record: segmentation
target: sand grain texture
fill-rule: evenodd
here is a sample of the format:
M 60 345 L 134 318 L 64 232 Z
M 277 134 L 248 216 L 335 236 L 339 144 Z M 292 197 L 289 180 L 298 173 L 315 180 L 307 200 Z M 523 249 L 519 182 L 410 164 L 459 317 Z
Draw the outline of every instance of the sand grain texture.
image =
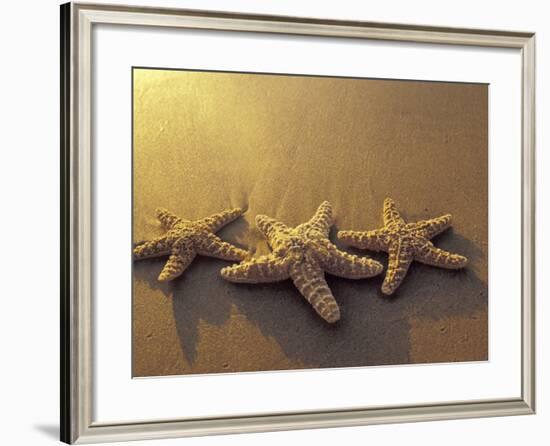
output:
M 380 210 L 385 197 L 391 196 L 408 222 L 453 213 L 453 227 L 434 239 L 438 247 L 467 256 L 470 264 L 464 271 L 448 271 L 414 263 L 399 290 L 390 299 L 379 292 L 383 276 L 356 281 L 327 276 L 327 281 L 340 307 L 342 320 L 330 327 L 315 314 L 290 281 L 261 285 L 234 284 L 223 281 L 218 271 L 232 262 L 198 256 L 179 279 L 167 284 L 156 281 L 164 260 L 143 260 L 134 264 L 133 305 L 133 375 L 138 376 L 355 366 L 487 359 L 487 89 L 486 85 L 149 70 L 134 70 L 134 243 L 163 234 L 154 211 L 160 206 L 193 220 L 234 206 L 248 209 L 244 215 L 217 233 L 222 239 L 260 255 L 269 253 L 266 241 L 254 224 L 256 214 L 267 214 L 293 227 L 308 219 L 324 199 L 333 203 L 335 222 L 330 238 L 342 249 L 358 255 L 366 254 L 336 242 L 337 229 L 364 230 L 381 226 Z M 452 327 L 452 339 L 433 339 L 442 324 Z M 457 349 L 455 340 L 466 336 L 475 342 Z M 371 255 L 386 265 L 385 254 Z

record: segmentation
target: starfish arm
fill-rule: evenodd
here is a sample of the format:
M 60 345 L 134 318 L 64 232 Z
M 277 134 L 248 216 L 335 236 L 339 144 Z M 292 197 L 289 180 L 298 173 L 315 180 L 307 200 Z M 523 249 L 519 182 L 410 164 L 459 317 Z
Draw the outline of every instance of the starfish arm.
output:
M 163 208 L 157 208 L 156 213 L 157 217 L 161 224 L 165 229 L 171 229 L 174 225 L 183 221 L 185 221 L 174 214 Z
M 387 251 L 389 246 L 389 240 L 387 235 L 385 229 L 376 229 L 378 230 L 364 231 L 338 231 L 337 238 L 349 245 L 357 248 L 373 250 L 374 251 Z
M 205 218 L 198 220 L 197 223 L 201 224 L 206 225 L 210 231 L 215 232 L 219 231 L 223 227 L 229 223 L 233 221 L 243 214 L 243 210 L 240 208 L 234 208 L 217 213 Z
M 450 269 L 459 269 L 465 267 L 468 261 L 466 257 L 443 250 L 432 245 L 432 243 L 428 242 L 415 250 L 415 260 L 430 265 Z
M 328 237 L 330 229 L 333 224 L 332 206 L 328 201 L 324 201 L 318 208 L 314 215 L 306 224 L 307 225 L 314 228 L 319 231 L 323 234 Z
M 138 244 L 134 247 L 133 252 L 133 256 L 135 260 L 139 260 L 148 258 L 157 257 L 169 254 L 171 250 L 171 245 L 168 241 L 168 238 L 165 236 L 161 236 L 149 241 L 145 241 Z
M 394 201 L 390 198 L 386 198 L 384 201 L 383 213 L 383 217 L 384 225 L 386 226 L 394 224 L 403 224 L 405 223 L 403 219 L 400 215 L 399 211 L 398 211 Z
M 159 276 L 158 280 L 162 282 L 169 281 L 174 279 L 181 275 L 194 259 L 196 255 L 196 253 L 190 240 L 188 239 L 179 239 L 174 245 L 172 252 L 169 258 Z
M 314 252 L 322 268 L 327 272 L 333 275 L 350 279 L 358 279 L 371 277 L 381 273 L 384 267 L 378 262 L 370 258 L 353 255 L 340 250 L 332 243 L 328 240 L 322 239 L 316 241 L 315 245 Z
M 264 236 L 270 241 L 274 239 L 277 232 L 286 232 L 290 230 L 285 224 L 265 215 L 257 215 L 255 219 L 257 226 Z
M 428 220 L 424 220 L 414 223 L 414 230 L 419 232 L 421 236 L 425 238 L 430 239 L 434 237 L 442 232 L 451 226 L 452 216 L 449 214 Z
M 196 249 L 198 254 L 225 260 L 243 260 L 248 256 L 248 252 L 238 248 L 222 240 L 213 233 L 206 233 L 208 234 L 201 235 L 199 239 L 195 244 Z
M 398 239 L 390 245 L 389 252 L 388 265 L 386 275 L 381 288 L 383 293 L 387 295 L 393 294 L 405 277 L 413 258 L 412 248 L 409 243 L 405 242 L 400 239 Z
M 324 320 L 330 323 L 334 323 L 340 319 L 340 311 L 338 305 L 331 292 L 325 280 L 323 271 L 315 260 L 306 260 L 292 263 L 289 270 L 291 278 L 297 288 L 300 292 Z
M 271 254 L 244 261 L 239 264 L 222 268 L 221 272 L 221 276 L 225 279 L 231 282 L 244 283 L 263 283 L 281 281 L 289 278 L 288 265 L 288 260 L 283 258 L 278 258 Z

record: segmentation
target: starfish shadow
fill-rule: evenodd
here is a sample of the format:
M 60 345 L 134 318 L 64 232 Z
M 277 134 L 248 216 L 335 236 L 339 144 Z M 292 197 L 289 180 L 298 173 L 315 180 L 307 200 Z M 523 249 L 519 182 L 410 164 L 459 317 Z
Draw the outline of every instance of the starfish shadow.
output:
M 160 290 L 165 296 L 169 296 L 172 294 L 173 284 L 170 282 L 162 282 L 158 281 L 158 277 L 167 259 L 162 260 L 153 258 L 151 259 L 144 259 L 133 263 L 133 276 L 135 280 L 146 282 L 151 289 L 156 290 Z
M 482 249 L 477 244 L 458 233 L 451 227 L 435 237 L 431 240 L 436 246 L 465 256 L 468 258 L 470 265 L 479 263 L 484 255 Z
M 220 229 L 216 234 L 219 237 L 223 240 L 228 242 L 239 248 L 244 249 L 248 249 L 244 244 L 247 238 L 248 234 L 250 230 L 250 225 L 245 218 L 241 217 L 232 222 L 228 225 Z M 227 265 L 226 261 L 223 266 Z
M 414 262 L 405 281 L 395 295 L 388 297 L 380 292 L 383 275 L 366 280 L 350 280 L 327 275 L 327 281 L 341 309 L 341 320 L 331 326 L 318 317 L 290 281 L 260 285 L 227 284 L 231 298 L 241 312 L 250 320 L 255 322 L 264 335 L 275 338 L 287 356 L 315 367 L 341 367 L 399 364 L 410 363 L 410 318 L 439 319 L 449 317 L 473 317 L 487 308 L 487 285 L 470 269 L 456 271 L 439 269 Z M 454 234 L 453 245 L 444 247 L 457 250 L 476 262 L 483 255 L 474 243 Z M 369 253 L 375 259 L 387 264 L 387 254 Z M 349 249 L 352 254 L 365 255 L 364 251 Z M 439 241 L 448 245 L 441 235 Z
M 191 365 L 196 358 L 197 353 L 196 349 L 198 341 L 198 324 L 202 320 L 212 325 L 221 325 L 229 318 L 231 309 L 231 301 L 225 298 L 224 284 L 219 275 L 219 270 L 229 263 L 220 260 L 202 257 L 198 257 L 184 274 L 186 277 L 174 284 L 174 292 L 172 300 L 172 305 L 175 323 L 182 351 Z
M 134 268 L 134 275 L 135 279 L 146 282 L 151 289 L 161 291 L 167 298 L 171 299 L 174 319 L 175 324 L 182 351 L 188 362 L 192 364 L 196 358 L 197 353 L 198 333 L 199 322 L 203 320 L 213 325 L 222 325 L 230 316 L 231 301 L 223 298 L 225 292 L 223 288 L 225 284 L 219 276 L 219 270 L 229 262 L 201 256 L 197 256 L 193 262 L 186 270 L 182 276 L 170 282 L 160 282 L 156 279 L 166 260 L 153 259 L 136 262 Z
M 172 281 L 164 282 L 157 281 L 159 274 L 166 262 L 167 257 L 144 259 L 134 263 L 133 273 L 134 279 L 146 283 L 151 290 L 160 290 L 165 297 L 171 299 L 175 323 L 183 354 L 192 365 L 197 356 L 196 348 L 198 341 L 198 326 L 201 319 L 212 325 L 221 325 L 229 318 L 231 305 L 228 301 L 218 297 L 223 295 L 225 282 L 219 277 L 219 269 L 231 263 L 213 258 L 197 255 L 181 276 Z M 240 218 L 219 230 L 217 235 L 237 247 L 247 249 L 240 242 L 248 232 L 249 226 L 245 219 Z
M 180 278 L 168 283 L 161 283 L 156 280 L 163 264 L 163 260 L 144 260 L 134 264 L 135 278 L 146 282 L 151 288 L 161 290 L 163 294 L 171 299 L 175 324 L 180 344 L 186 358 L 191 364 L 196 360 L 200 320 L 219 327 L 229 319 L 232 306 L 257 326 L 264 336 L 274 338 L 287 358 L 301 362 L 305 367 L 324 368 L 405 364 L 410 362 L 410 318 L 437 319 L 449 317 L 472 317 L 487 310 L 487 284 L 470 268 L 455 271 L 436 268 L 413 262 L 406 278 L 395 294 L 389 297 L 382 294 L 380 288 L 384 274 L 367 280 L 352 280 L 326 275 L 327 281 L 341 309 L 341 320 L 331 326 L 319 317 L 290 281 L 262 284 L 238 284 L 227 282 L 220 277 L 220 269 L 230 263 L 215 259 L 198 256 Z M 483 253 L 474 243 L 456 234 L 438 235 L 436 245 L 466 255 L 474 265 L 482 259 Z M 345 247 L 334 238 L 337 229 L 333 227 L 331 238 L 340 248 L 357 255 L 368 255 L 386 265 L 388 256 L 383 253 L 372 253 Z M 237 238 L 242 231 L 247 231 L 245 222 L 232 230 L 231 236 Z M 254 340 L 250 340 L 249 347 L 254 349 Z
M 252 285 L 245 286 L 230 284 L 235 290 L 235 299 L 238 309 L 250 320 L 255 322 L 264 335 L 275 338 L 288 357 L 316 367 L 342 367 L 406 362 L 407 347 L 382 350 L 386 343 L 382 342 L 389 332 L 386 322 L 391 321 L 394 333 L 401 332 L 404 336 L 407 329 L 406 325 L 395 320 L 391 303 L 375 301 L 371 298 L 376 287 L 374 283 L 361 283 L 327 275 L 327 281 L 338 301 L 341 312 L 341 320 L 332 325 L 328 324 L 318 316 L 289 280 L 279 283 L 262 285 L 260 290 Z

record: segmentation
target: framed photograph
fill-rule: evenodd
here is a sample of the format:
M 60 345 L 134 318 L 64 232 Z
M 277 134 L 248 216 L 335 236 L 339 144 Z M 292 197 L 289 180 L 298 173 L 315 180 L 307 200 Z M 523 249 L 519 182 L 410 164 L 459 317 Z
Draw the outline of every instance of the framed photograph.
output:
M 534 244 L 535 150 L 534 101 L 534 34 L 526 32 L 444 28 L 190 10 L 70 3 L 61 6 L 61 373 L 61 440 L 70 444 L 524 414 L 535 412 Z

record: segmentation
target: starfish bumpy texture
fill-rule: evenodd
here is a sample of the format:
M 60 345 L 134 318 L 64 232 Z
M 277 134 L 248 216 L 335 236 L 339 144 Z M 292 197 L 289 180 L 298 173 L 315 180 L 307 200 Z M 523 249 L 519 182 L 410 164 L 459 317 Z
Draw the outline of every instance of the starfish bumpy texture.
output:
M 214 234 L 223 227 L 243 214 L 242 210 L 238 208 L 228 210 L 194 221 L 186 220 L 175 215 L 164 209 L 160 208 L 156 210 L 157 216 L 163 227 L 167 232 L 163 235 L 152 240 L 143 242 L 133 248 L 134 260 L 163 256 L 170 256 L 158 278 L 159 281 L 169 281 L 181 275 L 193 260 L 197 254 L 213 257 L 225 260 L 243 260 L 248 256 L 248 252 L 238 248 L 222 240 Z
M 368 231 L 339 231 L 337 236 L 341 240 L 354 247 L 376 251 L 386 251 L 389 255 L 388 266 L 386 275 L 382 285 L 382 293 L 389 295 L 393 294 L 404 279 L 410 265 L 415 260 L 430 265 L 450 269 L 457 269 L 465 267 L 467 263 L 467 257 L 445 251 L 434 246 L 429 240 L 451 226 L 451 214 L 435 218 L 411 223 L 406 223 L 397 210 L 394 201 L 387 197 L 384 202 L 383 216 L 384 226 L 379 229 Z
M 307 222 L 293 228 L 265 215 L 257 215 L 256 224 L 266 238 L 272 250 L 270 254 L 246 260 L 239 264 L 223 268 L 221 272 L 222 277 L 231 282 L 250 283 L 262 283 L 286 280 L 290 278 L 301 293 L 323 319 L 330 323 L 338 321 L 340 317 L 340 310 L 325 280 L 324 272 L 345 278 L 356 279 L 371 277 L 382 272 L 383 268 L 381 264 L 371 259 L 349 254 L 340 250 L 328 239 L 330 227 L 333 223 L 331 205 L 326 201 L 321 204 L 313 217 Z

